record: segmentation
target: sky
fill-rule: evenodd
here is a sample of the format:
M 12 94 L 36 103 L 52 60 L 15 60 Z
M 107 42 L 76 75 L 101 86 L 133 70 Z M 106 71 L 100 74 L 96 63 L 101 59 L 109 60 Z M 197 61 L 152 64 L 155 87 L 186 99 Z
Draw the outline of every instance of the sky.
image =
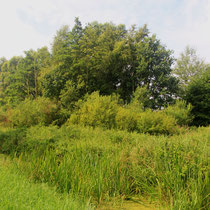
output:
M 35 50 L 47 45 L 50 49 L 53 38 L 58 30 L 64 25 L 69 25 L 71 29 L 74 24 L 74 18 L 78 16 L 83 25 L 93 21 L 97 21 L 101 23 L 108 22 L 112 22 L 115 24 L 125 24 L 128 30 L 134 23 L 137 27 L 141 27 L 145 24 L 147 24 L 150 32 L 156 34 L 161 43 L 169 49 L 174 51 L 174 55 L 176 58 L 183 52 L 187 45 L 196 49 L 198 56 L 210 64 L 210 0 L 0 0 L 0 57 L 5 57 L 8 59 L 14 56 L 24 55 L 24 51 L 31 49 Z

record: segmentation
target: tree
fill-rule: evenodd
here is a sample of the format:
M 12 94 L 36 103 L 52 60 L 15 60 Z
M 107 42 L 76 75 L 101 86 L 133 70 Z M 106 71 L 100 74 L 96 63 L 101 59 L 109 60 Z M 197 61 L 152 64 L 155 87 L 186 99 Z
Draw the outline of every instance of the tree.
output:
M 191 113 L 192 113 L 194 117 L 193 124 L 197 126 L 206 126 L 210 124 L 210 67 L 204 72 L 203 72 L 201 76 L 193 79 L 188 85 L 187 89 L 186 90 L 186 98 L 187 102 L 192 104 L 193 107 Z
M 1 57 L 0 60 L 0 72 L 1 70 L 2 65 L 8 60 L 4 57 Z
M 46 46 L 36 51 L 33 50 L 25 51 L 25 56 L 18 65 L 18 70 L 16 74 L 17 80 L 16 85 L 20 90 L 25 98 L 26 97 L 32 98 L 36 98 L 41 95 L 40 84 L 39 80 L 41 69 L 48 65 L 50 55 Z
M 138 86 L 147 88 L 150 94 L 151 98 L 150 108 L 159 108 L 167 104 L 172 102 L 177 89 L 177 79 L 171 75 L 171 66 L 173 62 L 172 51 L 166 49 L 154 35 L 150 36 L 149 31 L 146 26 L 137 29 L 133 25 L 130 30 L 126 30 L 125 25 L 115 25 L 112 23 L 107 23 L 101 24 L 97 22 L 89 23 L 84 29 L 78 18 L 76 18 L 74 27 L 71 30 L 66 26 L 60 29 L 54 39 L 52 51 L 52 62 L 48 73 L 44 75 L 43 83 L 44 95 L 48 97 L 56 97 L 58 100 L 64 94 L 63 91 L 67 86 L 68 80 L 72 84 L 77 86 L 77 83 L 81 82 L 85 85 L 80 89 L 81 97 L 88 93 L 90 94 L 95 91 L 99 91 L 103 95 L 109 95 L 113 93 L 118 93 L 125 102 L 129 102 L 133 94 Z
M 16 57 L 18 56 L 13 57 L 8 61 L 4 61 L 1 66 L 0 77 L 0 99 L 2 104 L 16 104 L 25 99 L 26 97 L 34 99 L 41 95 L 40 78 L 40 74 L 42 69 L 49 65 L 50 59 L 50 55 L 46 46 L 36 51 L 32 50 L 25 51 L 25 57 Z
M 191 81 L 194 77 L 199 76 L 206 70 L 207 66 L 202 59 L 199 58 L 196 53 L 196 50 L 187 46 L 185 50 L 176 61 L 176 64 L 174 68 L 173 72 L 178 78 L 180 82 L 180 85 L 182 89 L 185 89 L 186 87 Z
M 172 51 L 166 49 L 165 46 L 161 45 L 160 40 L 157 39 L 155 35 L 150 36 L 146 36 L 141 42 L 137 43 L 137 59 L 138 65 L 136 71 L 136 83 L 140 86 L 146 86 L 150 93 L 151 97 L 151 108 L 155 109 L 160 108 L 164 106 L 173 102 L 178 89 L 178 82 L 176 78 L 171 74 L 172 71 L 171 66 L 174 60 L 172 56 Z
M 16 77 L 18 66 L 22 59 L 22 57 L 15 56 L 8 60 L 9 61 L 5 60 L 5 62 L 1 64 L 0 81 L 0 98 L 2 106 L 3 104 L 12 103 L 17 100 L 19 93 L 19 89 L 16 87 L 17 77 Z
M 79 41 L 83 35 L 83 31 L 82 26 L 78 18 L 75 19 L 75 25 L 71 31 L 68 26 L 63 26 L 57 33 L 53 41 L 52 48 L 52 59 L 51 64 L 48 69 L 42 77 L 43 94 L 48 97 L 55 98 L 59 99 L 61 92 L 65 87 L 67 81 L 70 80 L 76 83 L 78 79 L 78 77 L 81 73 L 80 64 L 79 66 L 80 58 L 80 46 Z
M 32 98 L 36 98 L 41 95 L 59 100 L 62 100 L 62 104 L 68 108 L 68 101 L 75 101 L 74 97 L 68 95 L 74 92 L 82 98 L 86 93 L 90 94 L 95 91 L 99 91 L 101 95 L 110 95 L 114 93 L 118 93 L 125 103 L 129 103 L 137 87 L 143 87 L 147 89 L 149 96 L 150 103 L 145 104 L 151 108 L 156 109 L 172 102 L 177 90 L 177 79 L 171 75 L 171 66 L 173 62 L 172 51 L 166 49 L 154 35 L 150 35 L 149 31 L 146 25 L 141 28 L 137 28 L 133 25 L 130 30 L 126 30 L 125 25 L 115 25 L 112 23 L 107 23 L 101 24 L 97 22 L 88 23 L 83 29 L 81 22 L 76 17 L 75 24 L 71 30 L 67 25 L 63 27 L 57 32 L 52 45 L 52 55 L 48 52 L 47 48 L 43 48 L 36 51 L 30 50 L 25 52 L 25 56 L 19 60 L 16 68 L 7 67 L 7 62 L 2 65 L 1 69 L 5 69 L 9 68 L 10 70 L 3 71 L 4 81 L 2 83 L 3 91 L 6 95 L 6 90 L 11 99 L 18 97 L 21 101 L 27 97 Z
M 119 57 L 117 53 L 118 49 L 117 47 L 119 43 L 122 43 L 126 33 L 125 26 L 121 25 L 117 26 L 111 23 L 100 24 L 96 22 L 93 22 L 85 27 L 84 31 L 84 35 L 80 41 L 81 45 L 81 53 L 80 62 L 82 73 L 81 75 L 85 84 L 86 88 L 86 93 L 91 93 L 95 91 L 99 91 L 103 95 L 108 95 L 113 93 L 117 91 L 117 85 L 119 82 L 120 72 L 122 71 L 124 63 Z M 123 49 L 121 48 L 119 53 L 121 53 Z

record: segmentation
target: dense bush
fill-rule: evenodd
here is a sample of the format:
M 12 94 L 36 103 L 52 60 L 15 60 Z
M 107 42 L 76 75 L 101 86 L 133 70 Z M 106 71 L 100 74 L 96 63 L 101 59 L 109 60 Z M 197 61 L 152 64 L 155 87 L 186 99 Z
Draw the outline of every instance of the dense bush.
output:
M 0 107 L 0 126 L 6 126 L 10 124 L 6 111 L 3 107 Z
M 121 130 L 134 131 L 137 129 L 137 116 L 136 112 L 134 112 L 130 109 L 121 107 L 120 106 L 116 115 L 116 127 Z
M 170 135 L 168 134 L 173 134 L 177 133 L 178 129 L 177 131 L 176 121 L 173 117 L 166 115 L 164 112 L 160 111 L 154 111 L 148 110 L 138 115 L 137 126 L 137 131 L 141 133 L 158 134 L 165 134 Z
M 8 110 L 7 115 L 8 113 L 8 118 L 13 126 L 21 127 L 25 126 L 28 127 L 39 124 L 46 125 L 48 125 L 52 123 L 58 116 L 58 106 L 54 102 L 47 98 L 41 97 L 38 98 L 34 100 L 27 99 L 16 106 L 15 108 Z
M 118 129 L 130 131 L 135 131 L 139 133 L 148 133 L 154 135 L 158 135 L 162 134 L 167 135 L 172 135 L 178 133 L 178 130 L 176 120 L 173 116 L 169 116 L 164 113 L 165 112 L 159 111 L 153 111 L 149 109 L 143 112 L 137 112 L 132 110 L 132 109 L 120 107 L 116 116 L 116 125 Z
M 22 128 L 17 128 L 19 129 L 9 129 L 5 131 L 0 131 L 0 153 L 11 154 L 15 153 L 19 153 L 23 149 L 21 144 L 24 139 L 26 134 L 26 130 Z
M 149 109 L 143 112 L 142 108 L 140 103 L 132 103 L 124 107 L 120 106 L 119 99 L 115 96 L 100 96 L 98 92 L 95 92 L 88 97 L 86 101 L 82 103 L 80 109 L 73 113 L 69 119 L 68 124 L 78 124 L 83 126 L 102 127 L 110 129 L 111 128 L 116 128 L 122 130 L 132 131 L 136 131 L 140 133 L 159 134 L 175 134 L 177 131 L 176 119 L 172 116 L 167 115 L 162 111 L 152 111 Z M 136 106 L 135 108 L 132 106 Z
M 187 105 L 186 101 L 181 100 L 177 100 L 176 103 L 176 104 L 168 106 L 164 111 L 168 116 L 171 116 L 175 118 L 176 120 L 178 125 L 182 126 L 183 125 L 189 125 L 189 122 L 190 124 L 192 120 L 191 109 L 192 111 L 192 106 L 189 104 Z
M 108 128 L 112 128 L 116 127 L 115 122 L 115 118 L 119 107 L 118 104 L 118 100 L 119 100 L 117 96 L 100 96 L 98 92 L 93 92 L 81 106 L 79 110 L 72 114 L 68 122 L 68 123 L 84 125 L 85 126 L 90 126 L 94 127 L 98 126 Z

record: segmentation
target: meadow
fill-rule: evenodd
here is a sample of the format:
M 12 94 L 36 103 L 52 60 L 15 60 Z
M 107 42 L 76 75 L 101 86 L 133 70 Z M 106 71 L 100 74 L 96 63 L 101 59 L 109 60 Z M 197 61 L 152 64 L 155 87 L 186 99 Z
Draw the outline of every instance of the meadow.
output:
M 55 187 L 50 187 L 46 184 L 42 183 L 36 184 L 27 179 L 16 167 L 14 163 L 5 156 L 1 155 L 0 158 L 0 201 L 0 209 L 5 210 L 5 209 L 16 210 L 29 210 L 33 209 L 40 210 L 47 209 L 58 210 L 56 209 L 83 210 L 92 209 L 91 205 L 81 203 L 75 197 L 68 194 L 61 194 L 57 193 Z
M 184 129 L 180 134 L 172 135 L 154 135 L 131 132 L 124 130 L 108 129 L 100 127 L 93 127 L 77 125 L 69 125 L 67 124 L 60 127 L 56 126 L 44 126 L 38 125 L 27 128 L 2 128 L 0 134 L 0 152 L 11 157 L 18 173 L 24 175 L 29 180 L 37 184 L 44 183 L 54 190 L 60 195 L 71 195 L 80 200 L 80 205 L 85 207 L 89 203 L 95 208 L 100 208 L 101 205 L 112 202 L 115 200 L 123 201 L 134 200 L 145 200 L 151 203 L 156 203 L 155 209 L 163 208 L 170 209 L 208 209 L 209 205 L 209 154 L 210 127 Z M 26 187 L 23 191 L 30 197 L 27 199 L 35 199 L 30 194 L 31 190 Z M 58 209 L 72 209 L 63 207 Z M 5 191 L 10 191 L 9 186 Z M 27 205 L 31 206 L 31 200 Z M 41 209 L 48 209 L 50 208 L 44 207 Z M 53 200 L 54 193 L 51 198 Z

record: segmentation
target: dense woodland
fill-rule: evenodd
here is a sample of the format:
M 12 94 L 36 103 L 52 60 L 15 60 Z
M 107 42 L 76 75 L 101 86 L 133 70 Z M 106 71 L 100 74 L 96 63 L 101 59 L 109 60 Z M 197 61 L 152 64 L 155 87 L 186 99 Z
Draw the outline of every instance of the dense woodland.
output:
M 0 102 L 2 107 L 9 108 L 13 108 L 27 99 L 33 100 L 42 97 L 48 98 L 59 106 L 59 109 L 66 113 L 64 121 L 69 117 L 77 102 L 96 91 L 102 96 L 115 94 L 121 99 L 123 104 L 129 104 L 132 100 L 135 91 L 139 89 L 139 94 L 143 109 L 150 108 L 153 110 L 163 108 L 174 103 L 176 99 L 183 99 L 194 106 L 192 113 L 196 114 L 194 124 L 199 125 L 205 125 L 209 124 L 209 66 L 196 56 L 196 51 L 188 47 L 185 52 L 176 61 L 173 56 L 173 52 L 169 50 L 157 39 L 156 35 L 150 33 L 146 25 L 140 28 L 132 26 L 128 31 L 124 25 L 115 25 L 111 23 L 100 24 L 96 22 L 90 23 L 83 27 L 78 18 L 76 18 L 74 27 L 71 29 L 67 26 L 62 27 L 55 35 L 51 51 L 46 47 L 36 50 L 31 50 L 25 51 L 25 56 L 16 56 L 8 60 L 1 58 L 0 63 Z M 199 79 L 202 77 L 206 79 Z
M 50 50 L 46 47 L 35 50 L 24 51 L 24 56 L 15 56 L 10 59 L 0 58 L 0 152 L 13 158 L 13 162 L 17 171 L 35 182 L 43 182 L 55 187 L 57 192 L 66 199 L 57 200 L 55 205 L 61 205 L 69 209 L 91 209 L 96 207 L 101 208 L 109 202 L 114 205 L 112 199 L 130 200 L 134 197 L 142 197 L 147 200 L 155 200 L 155 208 L 164 207 L 168 209 L 208 209 L 209 181 L 208 143 L 210 138 L 210 65 L 196 55 L 196 51 L 188 45 L 178 58 L 173 57 L 173 51 L 168 49 L 155 35 L 151 33 L 146 25 L 140 28 L 133 26 L 128 29 L 122 24 L 104 23 L 92 22 L 83 26 L 77 17 L 73 27 L 64 26 L 56 33 Z M 53 196 L 48 206 L 43 207 L 42 199 L 29 205 L 28 200 L 19 202 L 23 196 L 17 196 L 18 192 L 14 191 L 14 206 L 20 209 L 33 208 L 44 209 L 54 205 Z M 0 171 L 0 178 L 8 183 L 11 176 L 4 175 L 12 172 L 1 165 L 3 173 Z M 0 195 L 2 200 L 0 207 L 5 207 L 8 203 L 7 193 Z M 29 185 L 21 189 L 25 195 L 26 188 L 31 193 Z M 33 184 L 34 191 L 39 193 L 39 189 Z M 16 182 L 22 184 L 18 175 Z M 10 191 L 11 185 L 4 192 Z M 70 193 L 67 199 L 65 193 Z

